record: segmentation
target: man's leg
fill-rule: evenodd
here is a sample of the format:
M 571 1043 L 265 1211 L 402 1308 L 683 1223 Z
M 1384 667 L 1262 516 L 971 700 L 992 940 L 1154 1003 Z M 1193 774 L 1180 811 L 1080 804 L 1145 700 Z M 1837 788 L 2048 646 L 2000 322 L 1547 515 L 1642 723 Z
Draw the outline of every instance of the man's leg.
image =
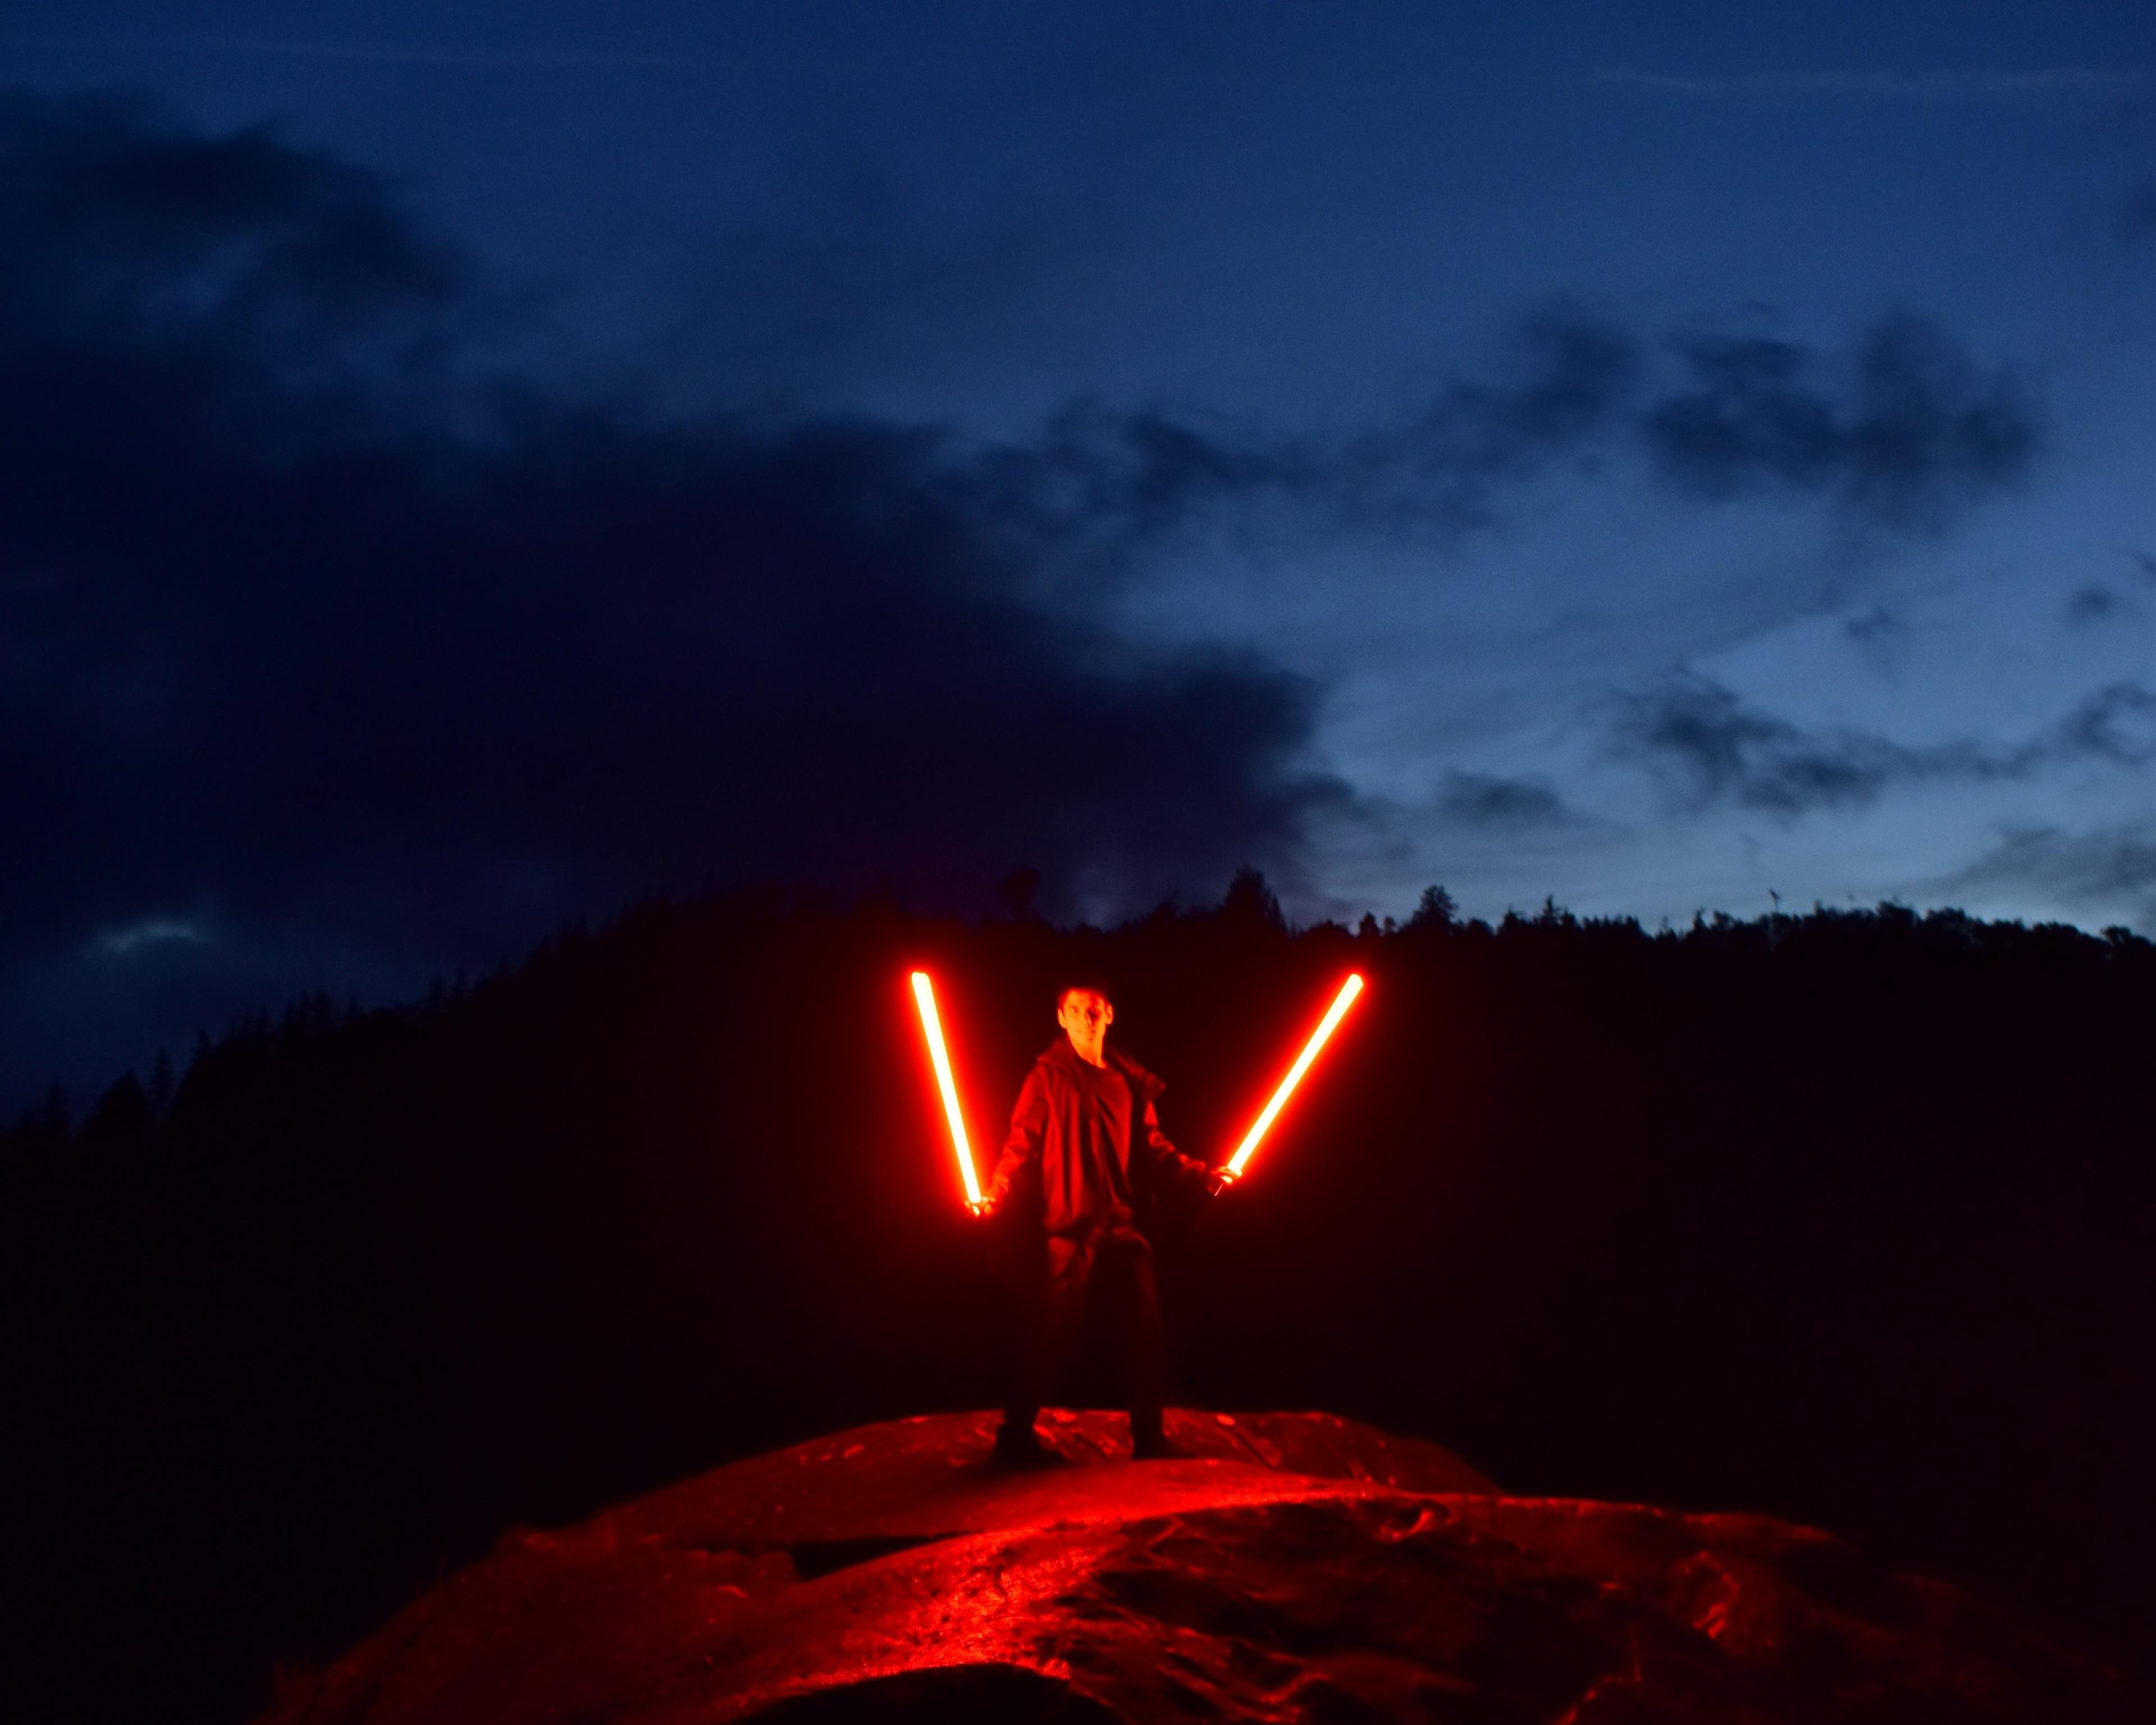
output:
M 1152 1250 L 1145 1238 L 1133 1230 L 1118 1230 L 1101 1242 L 1104 1260 L 1112 1254 L 1122 1308 L 1122 1360 L 1134 1455 L 1167 1453 L 1163 1426 L 1165 1337 L 1159 1312 Z
M 1090 1243 L 1050 1235 L 1039 1271 L 1029 1280 L 1004 1422 L 998 1445 L 1004 1449 L 1024 1445 L 1069 1353 L 1082 1317 L 1092 1254 Z

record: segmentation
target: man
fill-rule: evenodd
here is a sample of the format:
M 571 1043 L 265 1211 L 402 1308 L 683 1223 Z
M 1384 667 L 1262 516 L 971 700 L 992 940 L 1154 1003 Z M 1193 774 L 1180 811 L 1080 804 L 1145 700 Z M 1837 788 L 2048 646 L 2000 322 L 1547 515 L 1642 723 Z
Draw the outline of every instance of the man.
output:
M 1162 1130 L 1154 1104 L 1164 1086 L 1150 1072 L 1104 1043 L 1115 1014 L 1105 984 L 1086 978 L 1058 991 L 1056 1017 L 1062 1033 L 1038 1059 L 1019 1092 L 1008 1140 L 977 1213 L 988 1215 L 1009 1201 L 1023 1178 L 1028 1212 L 1037 1203 L 1045 1250 L 1021 1291 L 1020 1339 L 995 1458 L 1009 1466 L 1053 1465 L 1060 1458 L 1038 1438 L 1034 1419 L 1078 1332 L 1091 1288 L 1120 1296 L 1117 1315 L 1134 1460 L 1177 1455 L 1163 1432 L 1164 1348 L 1149 1240 L 1162 1193 L 1174 1184 L 1220 1192 L 1233 1176 L 1178 1153 Z

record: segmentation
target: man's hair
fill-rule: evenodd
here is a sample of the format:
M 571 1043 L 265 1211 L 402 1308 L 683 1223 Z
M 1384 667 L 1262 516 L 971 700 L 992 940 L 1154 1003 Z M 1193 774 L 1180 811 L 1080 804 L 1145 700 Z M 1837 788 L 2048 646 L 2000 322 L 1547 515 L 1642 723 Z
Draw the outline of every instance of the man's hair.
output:
M 1055 1007 L 1060 1012 L 1070 993 L 1081 991 L 1095 993 L 1113 1004 L 1114 993 L 1106 978 L 1096 971 L 1069 972 L 1058 985 L 1054 998 Z

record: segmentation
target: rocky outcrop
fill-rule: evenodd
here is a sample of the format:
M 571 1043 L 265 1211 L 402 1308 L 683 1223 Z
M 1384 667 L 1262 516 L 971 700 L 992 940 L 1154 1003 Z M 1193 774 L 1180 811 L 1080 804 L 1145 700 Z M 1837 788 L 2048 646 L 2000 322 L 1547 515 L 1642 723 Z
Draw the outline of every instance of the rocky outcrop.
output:
M 986 1466 L 992 1416 L 951 1414 L 859 1429 L 723 1468 L 557 1532 L 513 1532 L 493 1554 L 426 1596 L 326 1672 L 289 1681 L 271 1717 L 280 1725 L 524 1725 L 524 1722 L 1005 1720 L 1535 1721 L 1562 1725 L 1640 1721 L 2056 1720 L 2129 1717 L 2116 1683 L 1941 1583 L 1886 1573 L 1830 1535 L 1754 1515 L 1682 1514 L 1646 1506 L 1508 1496 L 1444 1450 L 1322 1414 L 1177 1413 L 1168 1429 L 1188 1459 L 1130 1464 L 1119 1418 L 1053 1412 L 1043 1428 L 1070 1465 L 1047 1472 L 1000 1476 Z

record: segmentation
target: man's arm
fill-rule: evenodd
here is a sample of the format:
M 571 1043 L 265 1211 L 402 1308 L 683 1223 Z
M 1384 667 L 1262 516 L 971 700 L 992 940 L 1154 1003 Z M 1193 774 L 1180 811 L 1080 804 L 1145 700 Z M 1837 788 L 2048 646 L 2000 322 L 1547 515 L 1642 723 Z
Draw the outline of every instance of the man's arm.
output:
M 983 1215 L 991 1214 L 1005 1201 L 1020 1173 L 1038 1162 L 1042 1152 L 1048 1107 L 1046 1091 L 1037 1066 L 1027 1076 L 1014 1107 L 1011 1125 L 998 1160 L 975 1213 Z
M 1154 1101 L 1148 1096 L 1144 1102 L 1141 1128 L 1143 1142 L 1154 1163 L 1157 1178 L 1163 1184 L 1176 1182 L 1203 1183 L 1209 1194 L 1217 1194 L 1235 1177 L 1223 1169 L 1217 1169 L 1179 1152 L 1166 1135 L 1159 1122 Z

